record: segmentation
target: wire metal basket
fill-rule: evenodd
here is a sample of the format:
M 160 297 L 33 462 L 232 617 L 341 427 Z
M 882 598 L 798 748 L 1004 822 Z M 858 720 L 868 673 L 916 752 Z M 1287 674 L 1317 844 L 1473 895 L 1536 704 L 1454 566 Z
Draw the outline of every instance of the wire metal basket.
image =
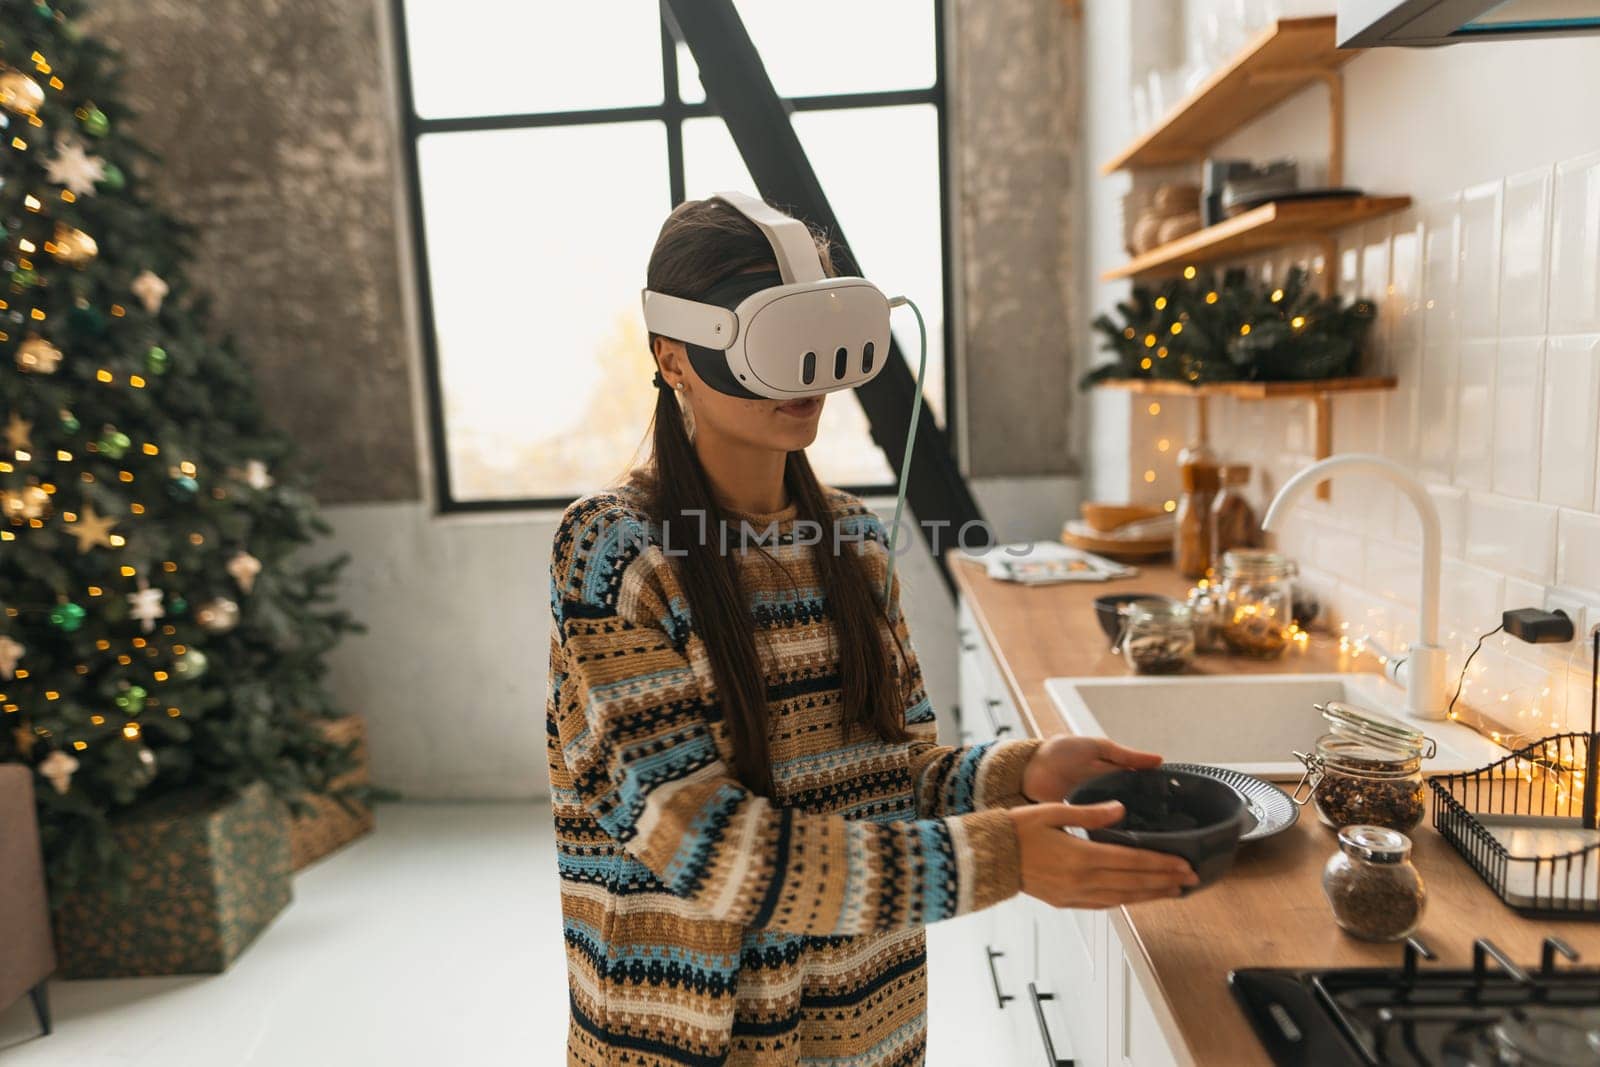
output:
M 1600 920 L 1600 832 L 1585 826 L 1584 797 L 1592 734 L 1561 733 L 1536 741 L 1479 770 L 1432 777 L 1434 826 L 1509 907 L 1523 915 Z

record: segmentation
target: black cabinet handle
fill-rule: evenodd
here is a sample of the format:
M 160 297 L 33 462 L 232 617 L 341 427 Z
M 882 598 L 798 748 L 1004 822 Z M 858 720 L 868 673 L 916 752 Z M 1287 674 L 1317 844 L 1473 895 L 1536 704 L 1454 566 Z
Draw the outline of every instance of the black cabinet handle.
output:
M 1071 1058 L 1058 1058 L 1055 1052 L 1054 1045 L 1042 1007 L 1042 1001 L 1053 1001 L 1056 997 L 1051 993 L 1039 993 L 1035 983 L 1029 982 L 1028 991 L 1043 1044 L 1046 1067 L 1074 1067 L 1075 1061 Z
M 987 961 L 997 1002 L 997 1007 L 1003 1010 L 1008 1002 L 1015 1000 L 1014 996 L 1002 992 L 998 975 L 994 961 L 998 958 L 1003 958 L 1005 953 L 986 946 Z
M 984 700 L 984 710 L 992 731 L 997 737 L 1000 733 L 1000 724 L 995 714 L 995 709 L 999 707 L 1001 702 L 997 699 L 992 697 L 986 697 Z
M 996 739 L 1013 731 L 1013 725 L 1008 723 L 1001 723 L 995 714 L 995 710 L 1002 706 L 1002 701 L 996 698 L 990 697 L 984 700 L 984 710 L 991 726 L 991 730 Z

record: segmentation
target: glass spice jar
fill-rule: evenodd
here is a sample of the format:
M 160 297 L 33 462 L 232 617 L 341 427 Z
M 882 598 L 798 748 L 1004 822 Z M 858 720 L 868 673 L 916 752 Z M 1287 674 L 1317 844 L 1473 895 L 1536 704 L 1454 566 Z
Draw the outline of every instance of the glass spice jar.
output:
M 1294 563 L 1280 553 L 1257 549 L 1234 549 L 1223 556 L 1220 595 L 1222 637 L 1229 648 L 1237 653 L 1270 659 L 1281 654 L 1289 643 L 1293 621 L 1293 591 Z
M 1340 849 L 1326 863 L 1322 878 L 1323 890 L 1339 926 L 1354 937 L 1374 941 L 1396 941 L 1404 939 L 1416 930 L 1426 903 L 1426 887 L 1410 859 L 1411 841 L 1404 833 L 1370 824 L 1343 827 L 1339 835 Z
M 1209 517 L 1212 560 L 1219 572 L 1226 553 L 1231 550 L 1258 547 L 1262 533 L 1253 509 L 1245 494 L 1244 488 L 1248 483 L 1252 469 L 1247 465 L 1229 464 L 1220 468 L 1220 487 L 1211 504 Z
M 1196 650 L 1200 653 L 1225 652 L 1227 647 L 1221 635 L 1221 607 L 1216 587 L 1203 580 L 1197 586 L 1191 589 L 1188 600 L 1195 637 Z
M 1136 672 L 1143 674 L 1166 674 L 1184 670 L 1192 662 L 1195 650 L 1195 634 L 1188 605 L 1181 601 L 1151 598 L 1132 601 L 1126 607 L 1117 648 Z
M 1211 568 L 1210 510 L 1213 497 L 1219 486 L 1219 468 L 1213 463 L 1193 462 L 1183 464 L 1180 469 L 1184 491 L 1176 504 L 1174 536 L 1174 565 L 1185 578 L 1195 579 L 1205 577 Z
M 1321 823 L 1335 829 L 1356 824 L 1376 825 L 1405 833 L 1415 828 L 1425 815 L 1425 792 L 1420 763 L 1436 753 L 1435 741 L 1394 718 L 1354 705 L 1333 701 L 1318 706 L 1331 729 L 1317 739 L 1315 754 L 1296 753 L 1307 769 L 1294 793 L 1297 803 L 1305 803 L 1303 792 L 1309 790 Z

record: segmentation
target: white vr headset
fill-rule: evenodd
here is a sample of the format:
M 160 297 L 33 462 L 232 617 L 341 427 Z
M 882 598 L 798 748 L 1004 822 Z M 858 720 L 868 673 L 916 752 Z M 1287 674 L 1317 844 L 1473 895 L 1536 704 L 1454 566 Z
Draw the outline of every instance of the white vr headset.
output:
M 683 342 L 696 373 L 716 391 L 747 398 L 789 400 L 860 386 L 877 376 L 889 357 L 891 303 L 878 288 L 861 277 L 826 277 L 808 226 L 757 199 L 737 191 L 715 194 L 755 222 L 771 243 L 778 271 L 735 274 L 719 281 L 696 301 L 647 290 L 641 292 L 647 330 Z

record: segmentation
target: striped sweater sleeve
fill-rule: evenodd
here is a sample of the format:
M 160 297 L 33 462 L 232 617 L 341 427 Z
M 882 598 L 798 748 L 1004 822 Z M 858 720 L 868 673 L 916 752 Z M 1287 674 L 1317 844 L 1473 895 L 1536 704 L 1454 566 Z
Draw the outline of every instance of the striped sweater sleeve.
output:
M 1021 888 L 1017 836 L 1005 811 L 878 823 L 779 807 L 744 787 L 720 756 L 712 730 L 721 710 L 707 694 L 710 667 L 684 619 L 686 608 L 667 592 L 660 576 L 667 562 L 637 511 L 592 496 L 570 506 L 557 533 L 552 559 L 552 610 L 562 653 L 555 703 L 555 732 L 581 802 L 602 827 L 667 888 L 717 921 L 807 935 L 855 935 L 920 925 L 989 906 L 1015 894 Z
M 910 753 L 919 814 L 926 816 L 958 815 L 989 809 L 1013 807 L 1030 802 L 1020 789 L 1024 769 L 1041 742 L 1036 739 L 998 740 L 958 747 L 937 743 L 937 722 L 900 600 L 900 574 L 898 565 L 890 587 L 887 612 L 896 640 L 889 643 L 891 653 L 900 655 L 907 728 L 911 735 Z M 844 514 L 858 516 L 860 539 L 873 585 L 881 600 L 886 570 L 887 545 L 881 520 L 858 499 L 845 495 Z

